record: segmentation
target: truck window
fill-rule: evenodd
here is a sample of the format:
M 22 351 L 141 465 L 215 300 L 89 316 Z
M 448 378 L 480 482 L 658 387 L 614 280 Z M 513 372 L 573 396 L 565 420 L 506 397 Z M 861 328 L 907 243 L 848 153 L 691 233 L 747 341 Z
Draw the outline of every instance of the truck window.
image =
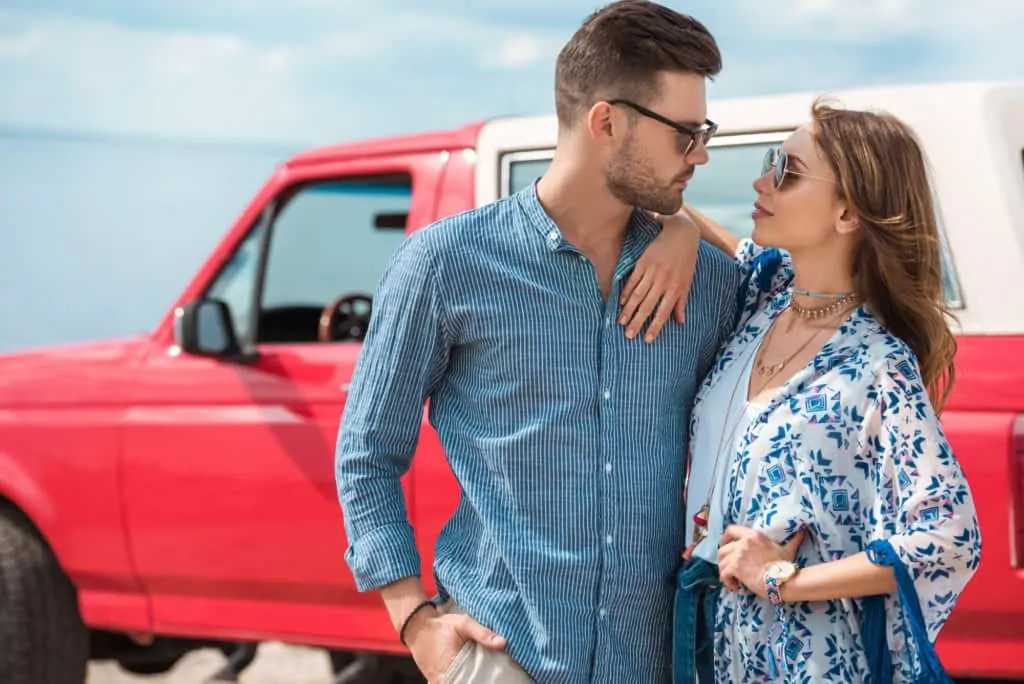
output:
M 686 192 L 686 200 L 735 234 L 747 238 L 754 228 L 750 215 L 756 196 L 752 184 L 760 170 L 767 149 L 785 139 L 786 133 L 721 136 L 715 139 L 709 149 L 710 162 L 697 171 Z M 501 181 L 504 194 L 513 194 L 527 187 L 544 173 L 551 161 L 553 150 L 540 151 L 532 150 L 505 154 L 501 161 Z M 954 266 L 942 226 L 940 211 L 939 221 L 941 248 L 943 285 L 947 304 L 952 308 L 960 308 L 963 304 Z
M 412 182 L 408 173 L 378 177 L 338 179 L 310 184 L 296 189 L 271 222 L 255 340 L 260 343 L 289 342 L 316 342 L 319 320 L 324 308 L 343 295 L 373 296 L 378 280 L 390 257 L 403 240 L 412 196 Z M 259 240 L 255 230 L 246 239 L 209 290 L 209 295 L 227 300 L 240 336 L 248 332 L 258 261 Z
M 253 291 L 255 286 L 259 260 L 260 239 L 263 224 L 258 224 L 247 234 L 230 259 L 222 269 L 206 293 L 209 298 L 222 300 L 228 305 L 236 333 L 239 339 L 249 339 L 252 317 Z
M 687 190 L 687 201 L 738 235 L 748 236 L 753 227 L 750 215 L 756 196 L 751 184 L 760 168 L 767 149 L 783 139 L 783 135 L 762 136 L 734 136 L 718 139 L 710 152 L 712 161 L 698 170 Z M 504 188 L 510 195 L 528 186 L 544 173 L 551 161 L 551 152 L 530 151 L 507 154 L 503 162 Z

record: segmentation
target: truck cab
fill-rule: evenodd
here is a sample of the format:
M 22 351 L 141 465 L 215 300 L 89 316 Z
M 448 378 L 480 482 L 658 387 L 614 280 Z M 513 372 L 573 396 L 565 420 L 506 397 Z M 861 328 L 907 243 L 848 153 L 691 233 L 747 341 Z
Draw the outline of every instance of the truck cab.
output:
M 393 252 L 409 233 L 439 219 L 514 194 L 541 175 L 551 160 L 558 130 L 554 114 L 482 121 L 453 131 L 405 136 L 308 150 L 280 164 L 153 330 L 138 337 L 45 349 L 0 357 L 0 587 L 8 586 L 12 620 L 0 622 L 0 642 L 20 644 L 0 654 L 0 672 L 47 672 L 55 659 L 63 663 L 52 681 L 82 682 L 87 658 L 112 658 L 139 672 L 166 670 L 188 649 L 265 640 L 320 646 L 356 659 L 366 654 L 404 656 L 378 595 L 358 593 L 344 560 L 345 536 L 332 467 L 338 428 L 380 275 Z M 841 103 L 889 110 L 916 128 L 932 166 L 941 224 L 945 295 L 958 321 L 957 381 L 942 421 L 976 497 L 985 545 L 981 566 L 939 638 L 939 653 L 950 672 L 959 676 L 1024 676 L 1024 499 L 1024 289 L 1017 285 L 1024 273 L 1024 84 L 951 84 L 837 92 Z M 749 233 L 754 180 L 765 152 L 809 119 L 811 94 L 709 102 L 709 117 L 720 124 L 707 165 L 699 169 L 687 191 L 687 201 L 738 233 Z M 435 433 L 424 420 L 418 451 L 403 484 L 423 563 L 423 578 L 431 578 L 434 539 L 456 505 L 458 491 Z M 54 599 L 39 599 L 40 577 Z M 45 641 L 45 631 L 61 635 L 58 644 Z

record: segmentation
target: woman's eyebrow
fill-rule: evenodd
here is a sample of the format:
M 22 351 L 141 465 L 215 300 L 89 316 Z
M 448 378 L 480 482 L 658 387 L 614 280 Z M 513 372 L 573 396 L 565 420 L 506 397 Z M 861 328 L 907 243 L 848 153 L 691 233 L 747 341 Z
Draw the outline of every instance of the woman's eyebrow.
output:
M 795 166 L 806 170 L 807 165 L 799 155 L 792 153 L 786 153 L 791 163 Z

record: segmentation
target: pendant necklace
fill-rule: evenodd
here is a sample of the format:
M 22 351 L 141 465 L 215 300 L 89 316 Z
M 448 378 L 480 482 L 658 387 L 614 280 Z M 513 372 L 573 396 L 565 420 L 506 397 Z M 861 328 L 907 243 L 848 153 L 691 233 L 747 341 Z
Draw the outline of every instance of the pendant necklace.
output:
M 682 558 L 687 561 L 692 555 L 697 546 L 708 537 L 711 508 L 711 503 L 720 478 L 718 468 L 722 453 L 726 450 L 726 428 L 728 424 L 727 419 L 731 414 L 740 386 L 744 384 L 744 380 L 748 378 L 748 374 L 741 371 L 732 391 L 727 409 L 725 413 L 726 421 L 723 426 L 717 451 L 711 473 L 712 482 L 704 503 L 694 515 L 692 519 L 694 526 L 690 545 L 685 549 Z M 734 422 L 729 434 L 730 444 L 746 414 L 745 409 Z M 728 450 L 732 453 L 732 449 Z
M 734 423 L 729 433 L 729 443 L 725 441 L 727 423 L 723 428 L 712 471 L 712 481 L 705 502 L 693 516 L 694 529 L 691 542 L 684 552 L 683 559 L 688 561 L 696 548 L 710 534 L 709 527 L 712 500 L 719 481 L 718 465 L 722 454 L 727 448 L 732 453 L 730 445 L 735 438 L 736 431 L 746 414 L 745 410 Z M 772 321 L 763 341 L 754 352 L 753 364 L 761 376 L 766 376 L 755 395 L 759 394 L 771 379 L 799 354 L 816 338 L 821 331 L 817 330 L 795 351 L 780 362 L 766 365 L 761 357 L 762 350 L 767 347 L 775 329 L 777 319 Z M 739 389 L 748 374 L 741 372 L 732 392 L 725 416 L 730 416 Z M 836 298 L 842 304 L 848 304 L 849 297 Z

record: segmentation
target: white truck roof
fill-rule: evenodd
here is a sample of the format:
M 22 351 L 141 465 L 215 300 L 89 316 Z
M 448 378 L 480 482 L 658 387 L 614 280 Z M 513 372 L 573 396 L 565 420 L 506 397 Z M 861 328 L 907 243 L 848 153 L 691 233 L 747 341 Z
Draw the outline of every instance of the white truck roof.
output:
M 821 94 L 847 107 L 884 110 L 900 118 L 913 127 L 923 143 L 932 171 L 947 248 L 951 275 L 957 287 L 953 297 L 961 332 L 977 334 L 1024 333 L 1024 105 L 1024 83 L 972 82 L 877 87 L 728 99 L 710 99 L 707 115 L 721 126 L 712 144 L 710 168 L 715 164 L 714 147 L 780 141 L 793 129 L 809 120 L 811 102 Z M 477 143 L 476 203 L 478 207 L 509 192 L 510 165 L 515 161 L 550 159 L 557 135 L 557 121 L 554 114 L 493 119 L 482 127 Z M 759 169 L 751 167 L 749 178 L 736 180 L 750 185 Z

